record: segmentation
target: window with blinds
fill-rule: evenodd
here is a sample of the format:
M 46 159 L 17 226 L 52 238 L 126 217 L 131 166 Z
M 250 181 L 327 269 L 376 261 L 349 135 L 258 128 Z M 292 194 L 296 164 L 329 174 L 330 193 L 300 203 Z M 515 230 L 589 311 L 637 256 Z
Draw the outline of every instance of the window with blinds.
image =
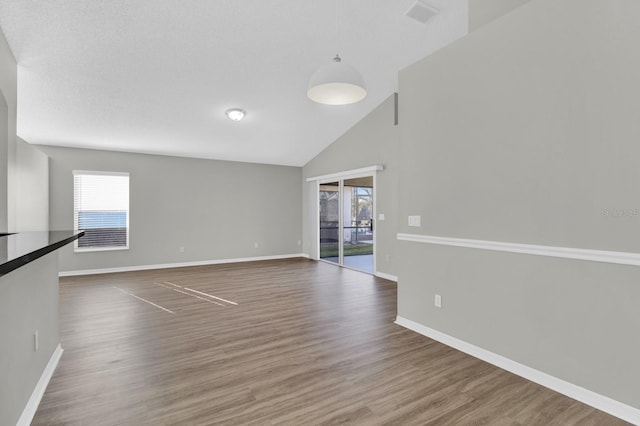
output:
M 129 173 L 112 172 L 73 171 L 74 179 L 74 230 L 83 230 L 86 234 L 75 242 L 75 251 L 91 251 L 128 249 L 129 245 Z

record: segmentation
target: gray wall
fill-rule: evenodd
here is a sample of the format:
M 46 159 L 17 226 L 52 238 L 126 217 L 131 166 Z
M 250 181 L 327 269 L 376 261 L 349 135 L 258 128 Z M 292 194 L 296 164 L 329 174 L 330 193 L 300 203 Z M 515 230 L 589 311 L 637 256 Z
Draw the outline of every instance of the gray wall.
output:
M 73 170 L 130 172 L 130 250 L 119 251 L 74 253 L 72 244 L 60 250 L 60 271 L 72 271 L 252 257 L 297 254 L 301 252 L 302 227 L 301 196 L 302 168 L 150 155 L 44 146 L 39 146 L 50 158 L 50 229 L 73 229 Z M 179 247 L 185 247 L 185 252 L 179 252 Z M 260 245 L 254 249 L 255 241 Z
M 8 195 L 7 197 L 8 184 L 8 106 L 4 97 L 0 91 L 0 232 L 5 232 L 8 228 L 8 220 L 7 216 L 8 212 Z
M 0 232 L 10 232 L 30 230 L 46 230 L 48 226 L 48 163 L 45 155 L 29 144 L 16 137 L 17 92 L 17 64 L 2 33 L 0 32 L 0 108 Z
M 1 31 L 0 34 L 0 90 L 6 102 L 6 134 L 5 130 L 5 119 L 0 119 L 0 156 L 0 232 L 5 232 L 14 228 L 15 220 L 15 191 L 13 187 L 15 183 L 16 141 L 16 119 L 17 97 L 17 67 L 16 62 Z M 5 114 L 4 106 L 0 98 L 0 114 Z
M 56 347 L 59 343 L 58 306 L 57 254 L 53 253 L 33 262 L 29 268 L 21 268 L 0 278 L 0 366 L 0 425 L 10 425 L 16 423 Z M 46 182 L 38 179 L 47 177 L 42 168 L 43 158 L 29 148 L 22 145 L 25 163 L 18 159 L 18 147 L 16 142 L 17 66 L 3 36 L 0 32 L 0 89 L 6 102 L 0 101 L 0 114 L 4 115 L 0 123 L 0 207 L 0 231 L 15 231 L 18 226 L 19 203 L 17 174 L 21 164 L 37 165 L 36 169 L 23 171 L 23 176 L 28 177 L 30 190 L 36 188 L 29 203 L 22 204 L 27 208 L 40 208 L 45 204 Z M 33 332 L 39 330 L 40 342 L 39 350 L 35 353 L 33 345 Z M 38 224 L 47 222 L 46 211 L 37 213 Z M 27 224 L 34 224 L 35 216 L 30 215 Z M 7 244 L 3 239 L 0 244 Z
M 398 128 L 394 124 L 394 97 L 392 95 L 371 113 L 303 167 L 303 178 L 325 175 L 380 164 L 385 165 L 385 170 L 377 173 L 376 201 L 377 213 L 385 213 L 385 221 L 376 221 L 377 242 L 376 253 L 377 271 L 396 276 L 396 257 L 395 257 L 397 209 L 398 145 Z M 305 182 L 303 195 L 304 237 L 304 253 L 312 253 L 315 242 L 314 228 L 318 225 L 311 222 L 312 213 L 309 207 L 309 187 Z
M 15 425 L 27 403 L 50 358 L 60 341 L 59 328 L 57 261 L 57 253 L 55 252 L 34 261 L 28 265 L 0 277 L 0 362 L 0 425 Z M 39 333 L 39 348 L 37 353 L 34 349 L 34 331 Z
M 400 73 L 400 109 L 401 123 L 399 232 L 452 237 L 640 253 L 640 114 L 638 109 L 640 64 L 639 1 L 619 0 L 604 3 L 593 0 L 534 0 Z M 637 267 L 399 242 L 399 315 L 640 409 L 640 341 L 636 338 L 640 325 L 640 271 Z M 422 215 L 422 228 L 406 227 L 407 215 Z M 443 295 L 443 309 L 432 306 L 435 293 Z
M 469 0 L 469 32 L 474 31 L 480 27 L 496 19 L 532 0 Z
M 48 157 L 38 149 L 19 138 L 17 138 L 17 182 L 16 231 L 37 231 L 48 230 L 49 222 L 49 174 Z

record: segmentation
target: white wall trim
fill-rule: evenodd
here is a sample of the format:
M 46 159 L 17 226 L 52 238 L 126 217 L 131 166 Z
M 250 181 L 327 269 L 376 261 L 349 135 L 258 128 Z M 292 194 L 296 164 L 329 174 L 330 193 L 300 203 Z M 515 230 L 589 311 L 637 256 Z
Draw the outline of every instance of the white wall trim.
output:
M 58 344 L 49 360 L 28 401 L 17 423 L 17 426 L 29 426 L 33 419 L 50 380 L 55 371 L 63 352 L 63 350 L 60 344 Z
M 394 275 L 387 274 L 382 272 L 376 271 L 374 275 L 381 278 L 396 282 L 397 284 L 398 280 L 398 277 Z
M 418 333 L 506 370 L 517 375 L 610 414 L 633 424 L 640 424 L 640 409 L 638 409 L 563 380 L 517 362 L 492 352 L 443 333 L 402 317 L 398 316 L 394 323 Z
M 78 270 L 72 271 L 62 271 L 58 274 L 61 277 L 100 274 L 149 270 L 196 266 L 246 262 L 282 259 L 306 257 L 302 252 L 296 254 L 291 254 L 253 257 L 211 260 L 187 262 L 160 264 L 132 266 L 95 269 Z
M 413 234 L 397 233 L 397 239 L 403 241 L 408 241 L 421 243 L 471 248 L 526 254 L 571 259 L 583 260 L 619 264 L 640 266 L 640 253 L 636 253 L 587 249 L 549 246 L 515 243 L 468 239 L 454 238 Z
M 384 170 L 384 165 L 374 165 L 366 167 L 347 171 L 330 174 L 306 178 L 306 182 L 317 181 L 324 181 L 336 179 L 353 178 L 358 177 L 361 175 L 368 176 L 375 172 Z

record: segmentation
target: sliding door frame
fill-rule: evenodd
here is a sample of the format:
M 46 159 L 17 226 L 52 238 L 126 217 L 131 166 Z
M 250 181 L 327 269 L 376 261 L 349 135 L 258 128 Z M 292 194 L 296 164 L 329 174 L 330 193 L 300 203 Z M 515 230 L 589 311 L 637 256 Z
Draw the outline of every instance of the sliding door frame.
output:
M 320 224 L 319 220 L 320 214 L 319 191 L 321 185 L 335 182 L 339 182 L 339 209 L 340 213 L 339 218 L 339 262 L 337 265 L 350 269 L 354 269 L 343 264 L 343 242 L 344 238 L 343 225 L 343 192 L 344 180 L 365 177 L 372 177 L 373 181 L 373 271 L 371 272 L 374 276 L 377 272 L 377 263 L 376 259 L 377 247 L 377 172 L 385 169 L 382 165 L 376 165 L 363 168 L 331 174 L 307 178 L 306 182 L 316 182 L 313 186 L 316 193 L 312 195 L 315 199 L 316 209 L 314 217 L 310 224 L 313 228 L 308 235 L 315 235 L 315 256 L 311 256 L 315 260 L 320 260 Z M 332 262 L 326 262 L 330 263 L 336 264 Z

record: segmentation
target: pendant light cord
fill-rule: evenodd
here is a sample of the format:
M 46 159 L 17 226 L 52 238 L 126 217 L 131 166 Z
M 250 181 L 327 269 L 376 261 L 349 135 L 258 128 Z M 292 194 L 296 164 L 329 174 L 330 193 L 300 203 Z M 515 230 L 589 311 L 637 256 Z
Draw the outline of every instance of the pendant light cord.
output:
M 335 3 L 336 23 L 336 57 L 339 58 L 339 0 L 336 0 Z

